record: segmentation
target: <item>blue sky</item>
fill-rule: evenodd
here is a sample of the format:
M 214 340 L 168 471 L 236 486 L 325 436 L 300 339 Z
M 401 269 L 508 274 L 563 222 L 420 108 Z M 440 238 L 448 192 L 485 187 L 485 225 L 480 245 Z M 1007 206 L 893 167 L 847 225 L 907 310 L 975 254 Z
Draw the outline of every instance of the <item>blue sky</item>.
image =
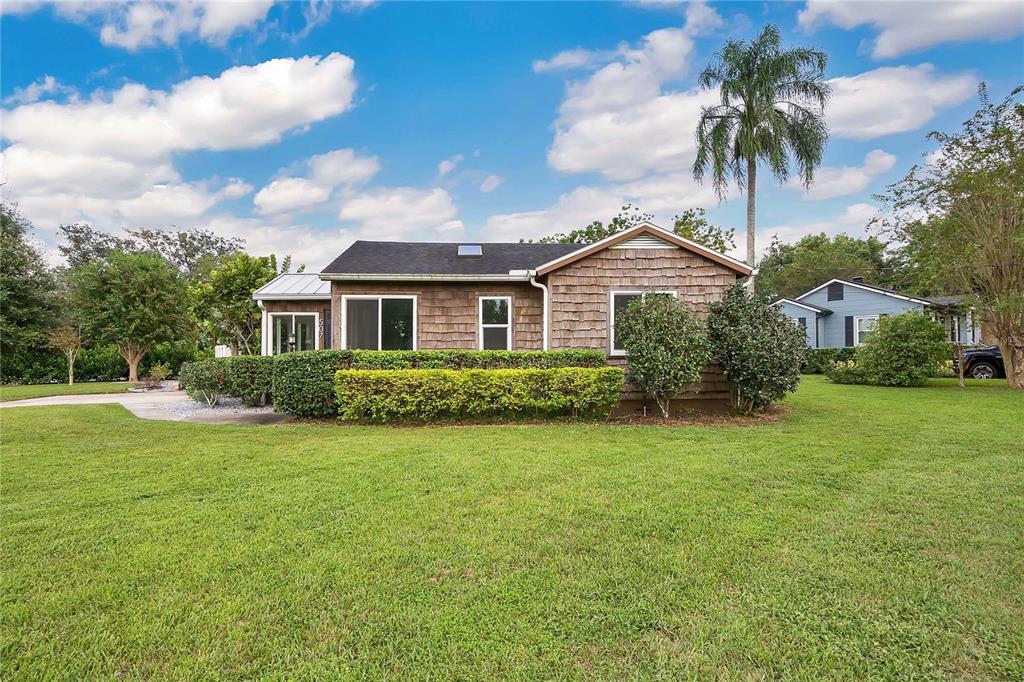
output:
M 692 181 L 693 131 L 701 106 L 713 103 L 717 94 L 695 89 L 695 76 L 728 37 L 751 39 L 768 21 L 780 26 L 786 43 L 815 45 L 829 52 L 828 76 L 836 92 L 826 114 L 833 135 L 811 194 L 764 177 L 759 184 L 759 247 L 775 235 L 788 242 L 810 232 L 862 234 L 875 208 L 870 197 L 933 150 L 924 135 L 933 128 L 952 130 L 975 109 L 977 81 L 986 80 L 997 98 L 1024 80 L 1024 4 L 999 2 L 811 3 L 272 3 L 107 4 L 6 2 L 2 19 L 3 191 L 36 225 L 38 238 L 52 251 L 58 224 L 83 220 L 109 232 L 132 226 L 201 226 L 246 239 L 251 253 L 290 253 L 316 270 L 354 239 L 516 241 L 609 219 L 625 201 L 654 213 L 663 225 L 684 208 L 705 207 L 715 222 L 743 231 L 744 203 L 736 192 L 720 204 L 710 187 Z

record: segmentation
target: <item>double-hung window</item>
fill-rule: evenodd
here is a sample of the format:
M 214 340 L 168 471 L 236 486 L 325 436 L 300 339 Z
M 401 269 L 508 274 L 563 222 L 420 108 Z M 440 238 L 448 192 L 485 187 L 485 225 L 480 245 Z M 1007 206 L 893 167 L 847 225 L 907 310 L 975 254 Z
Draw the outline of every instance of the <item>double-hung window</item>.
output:
M 879 318 L 876 314 L 872 316 L 860 316 L 854 317 L 854 345 L 860 345 L 867 336 L 873 330 Z
M 416 350 L 416 296 L 342 296 L 342 347 L 346 349 L 381 350 Z
M 627 309 L 630 302 L 645 296 L 656 295 L 662 295 L 677 298 L 677 293 L 673 291 L 611 291 L 610 296 L 609 307 L 610 311 L 609 318 L 609 348 L 611 356 L 621 356 L 626 354 L 626 350 L 616 338 L 615 331 L 615 322 L 616 316 L 621 314 Z
M 478 327 L 479 349 L 484 350 L 512 350 L 512 298 L 507 296 L 480 296 L 479 301 L 479 323 Z
M 317 313 L 307 314 L 296 314 L 270 313 L 270 320 L 272 336 L 271 341 L 271 353 L 275 355 L 292 351 L 313 350 L 318 348 L 318 317 Z

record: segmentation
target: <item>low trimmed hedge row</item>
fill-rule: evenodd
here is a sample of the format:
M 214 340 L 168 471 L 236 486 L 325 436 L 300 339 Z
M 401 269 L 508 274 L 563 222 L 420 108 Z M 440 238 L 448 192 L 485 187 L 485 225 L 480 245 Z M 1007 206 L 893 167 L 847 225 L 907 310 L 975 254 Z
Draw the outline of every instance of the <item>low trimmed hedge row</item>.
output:
M 563 367 L 602 367 L 606 361 L 602 352 L 591 350 L 526 351 L 463 351 L 459 350 L 411 351 L 320 350 L 295 352 L 275 356 L 273 363 L 273 397 L 276 410 L 304 417 L 337 417 L 339 408 L 335 390 L 335 373 L 339 370 L 460 369 L 549 369 Z
M 456 419 L 553 417 L 562 416 L 604 418 L 618 401 L 624 380 L 624 370 L 613 367 L 588 368 L 562 367 L 554 369 L 465 369 L 339 370 L 334 377 L 339 418 L 352 421 L 390 422 Z
M 266 404 L 272 393 L 274 357 L 265 356 L 235 356 L 183 363 L 179 372 L 179 382 L 189 396 L 198 401 L 203 401 L 213 406 L 222 394 L 240 398 L 247 406 Z

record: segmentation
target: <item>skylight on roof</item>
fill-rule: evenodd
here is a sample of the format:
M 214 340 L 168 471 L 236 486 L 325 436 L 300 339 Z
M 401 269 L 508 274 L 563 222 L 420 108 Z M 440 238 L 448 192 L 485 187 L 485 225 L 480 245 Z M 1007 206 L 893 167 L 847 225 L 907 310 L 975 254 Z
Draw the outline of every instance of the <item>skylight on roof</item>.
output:
M 482 256 L 482 246 L 478 244 L 460 244 L 458 247 L 458 257 L 477 257 Z

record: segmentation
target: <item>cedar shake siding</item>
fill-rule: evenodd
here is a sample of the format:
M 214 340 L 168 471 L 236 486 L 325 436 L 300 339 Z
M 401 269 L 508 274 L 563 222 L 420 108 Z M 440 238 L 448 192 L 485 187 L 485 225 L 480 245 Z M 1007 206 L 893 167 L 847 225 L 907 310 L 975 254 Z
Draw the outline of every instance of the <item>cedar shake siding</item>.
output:
M 541 350 L 543 346 L 542 291 L 528 284 L 508 283 L 410 282 L 406 283 L 333 281 L 331 288 L 333 315 L 333 347 L 341 348 L 342 296 L 350 295 L 415 295 L 417 299 L 417 349 L 426 350 L 461 349 L 472 350 L 480 348 L 479 331 L 479 296 L 512 296 L 512 350 Z
M 727 288 L 736 282 L 737 274 L 732 270 L 702 256 L 680 248 L 662 249 L 609 248 L 548 274 L 551 302 L 550 348 L 554 349 L 565 348 L 597 348 L 608 354 L 610 350 L 609 334 L 610 292 L 617 291 L 657 290 L 675 292 L 678 298 L 704 317 L 708 311 L 708 304 L 721 298 Z M 717 367 L 711 366 L 702 375 L 701 392 L 684 394 L 681 398 L 720 401 L 730 399 L 731 385 Z M 644 400 L 643 394 L 628 378 L 621 399 L 631 402 Z M 625 357 L 608 357 L 608 364 L 628 369 Z

